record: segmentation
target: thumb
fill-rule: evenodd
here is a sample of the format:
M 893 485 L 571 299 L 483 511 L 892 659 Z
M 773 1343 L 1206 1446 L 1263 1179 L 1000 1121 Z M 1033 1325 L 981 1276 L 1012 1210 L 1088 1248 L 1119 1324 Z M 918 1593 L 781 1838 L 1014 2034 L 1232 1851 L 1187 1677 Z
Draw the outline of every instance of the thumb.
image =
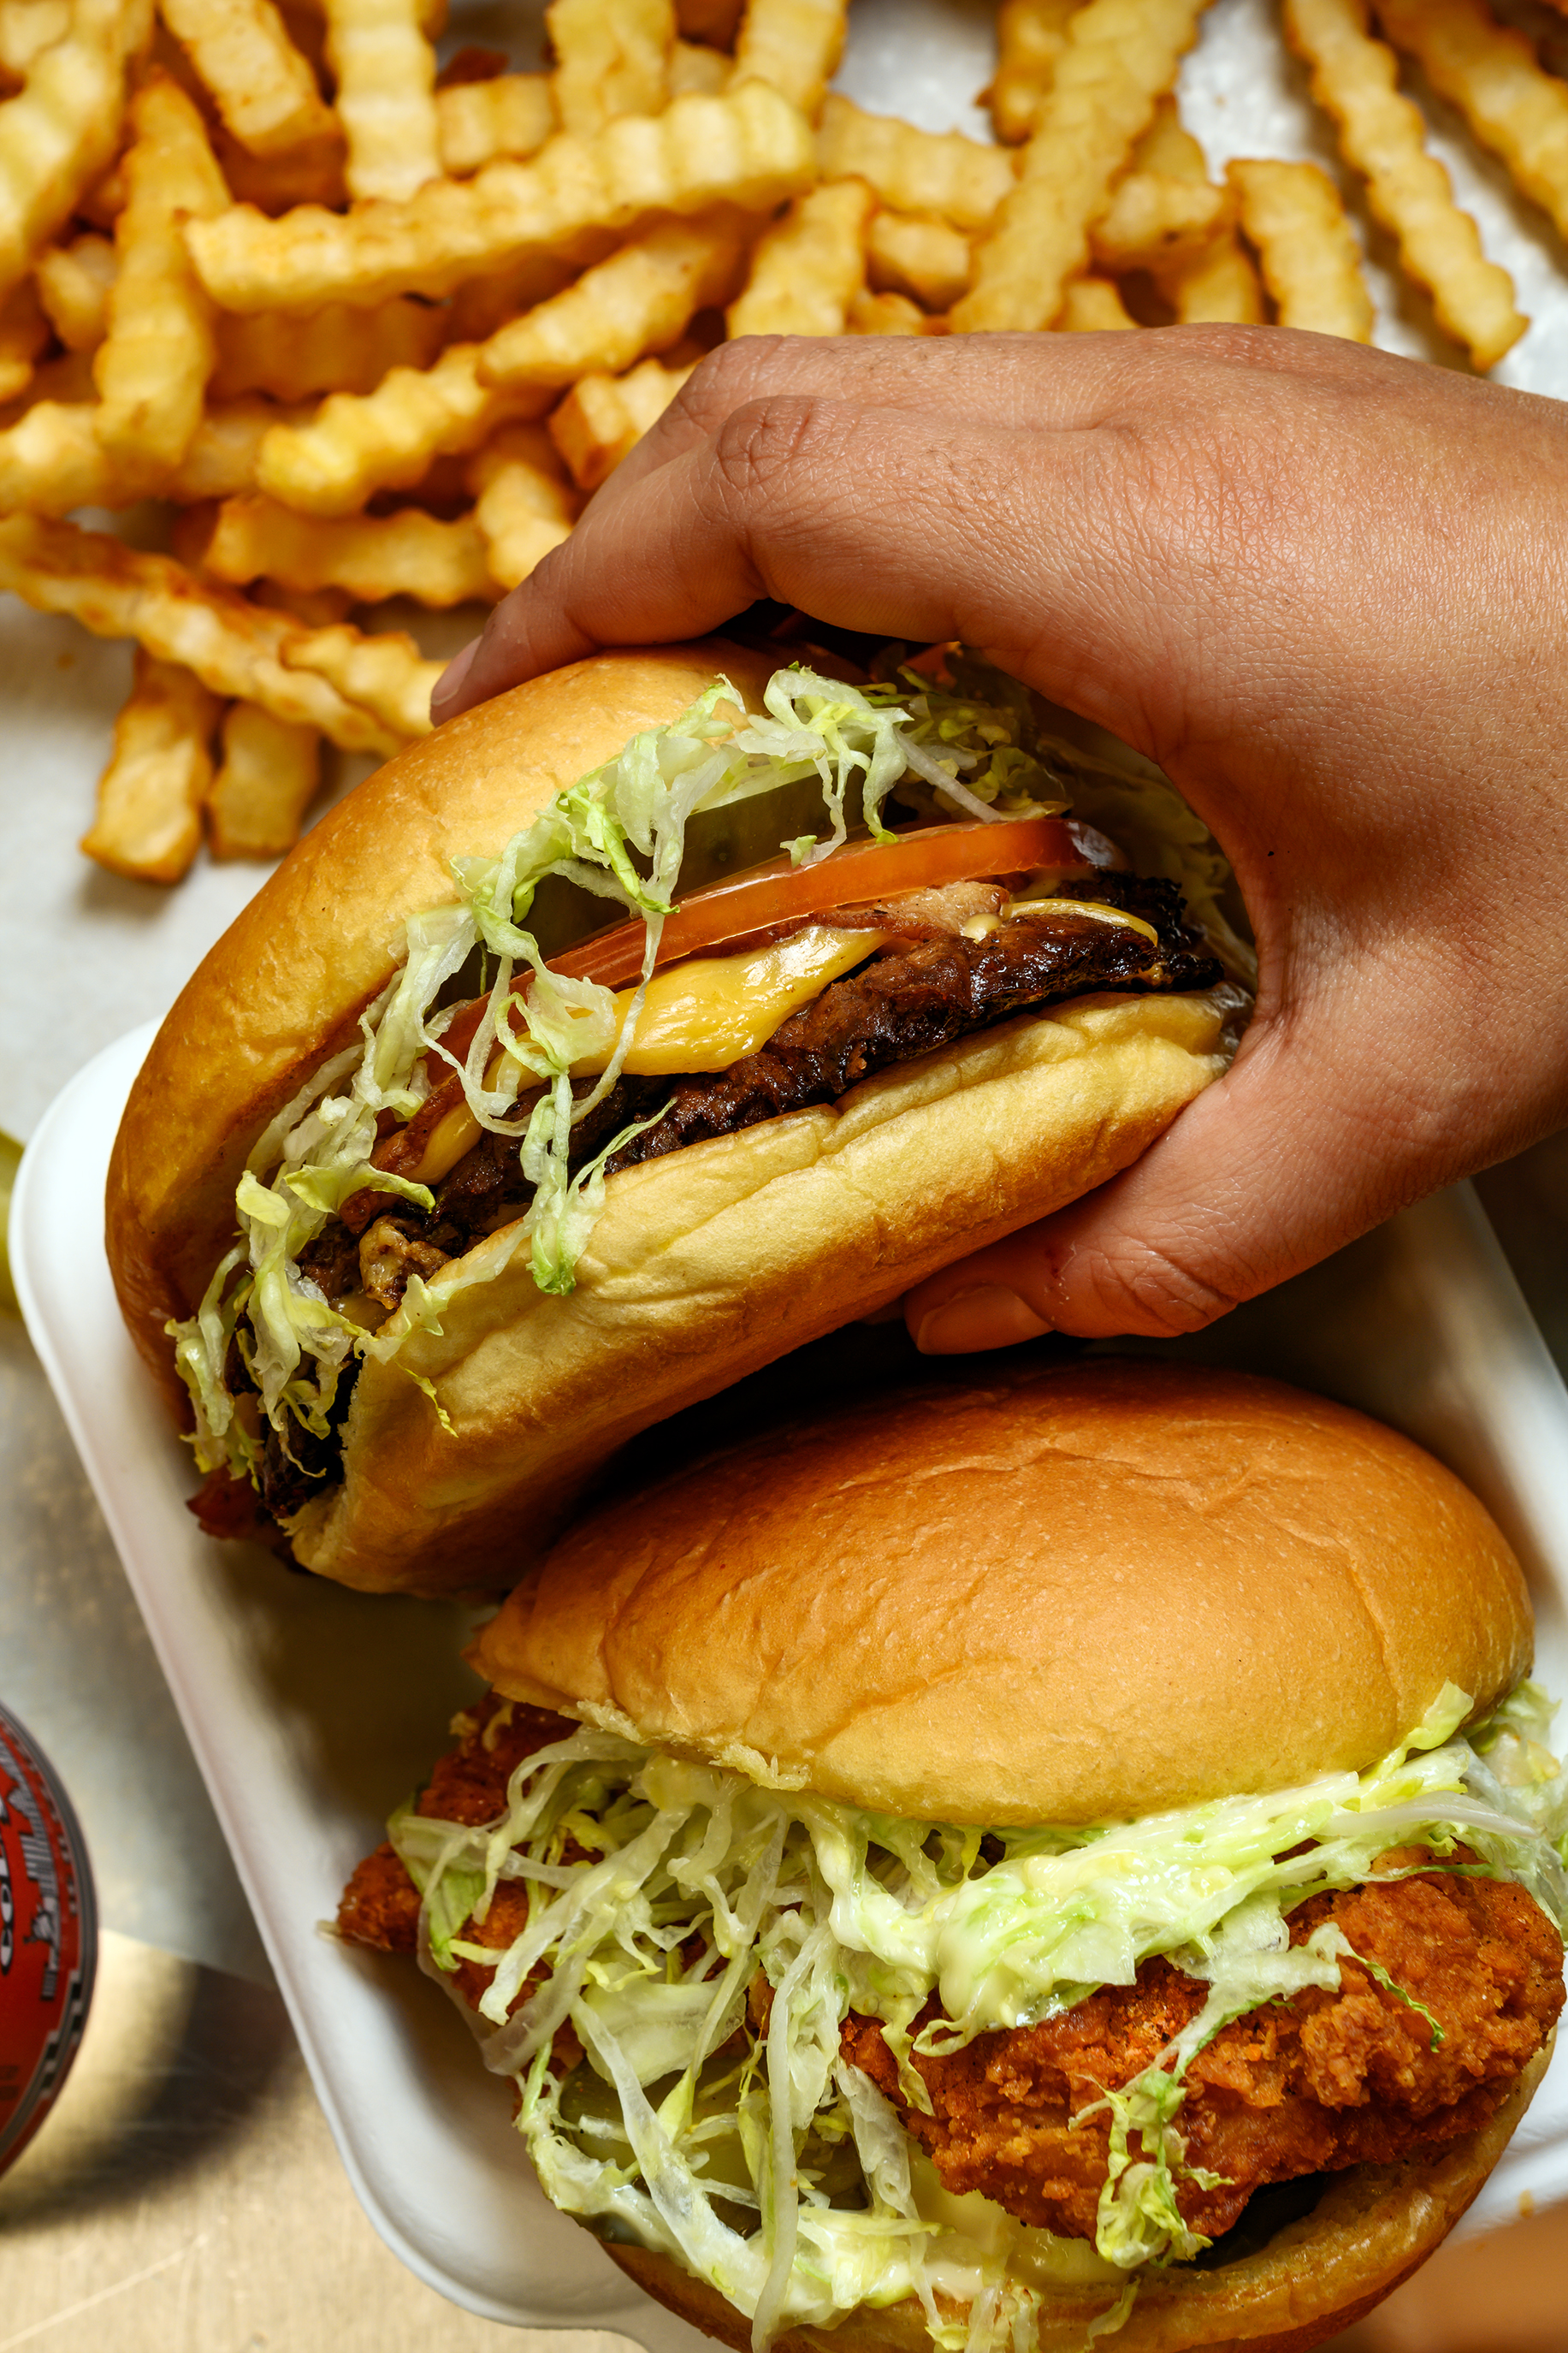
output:
M 907 1326 L 923 1354 L 958 1354 L 1005 1345 L 1053 1330 L 1087 1337 L 1170 1336 L 1200 1329 L 1233 1307 L 1310 1265 L 1454 1174 L 1420 1106 L 1400 1104 L 1401 1082 L 1365 1035 L 1343 1039 L 1340 1054 L 1320 1022 L 1256 1020 L 1230 1072 L 1194 1100 L 1130 1169 L 1069 1208 L 939 1272 L 910 1293 L 904 1303 Z M 1376 1076 L 1376 1102 L 1355 1101 L 1353 1071 Z M 1409 1148 L 1389 1155 L 1390 1135 L 1409 1138 Z

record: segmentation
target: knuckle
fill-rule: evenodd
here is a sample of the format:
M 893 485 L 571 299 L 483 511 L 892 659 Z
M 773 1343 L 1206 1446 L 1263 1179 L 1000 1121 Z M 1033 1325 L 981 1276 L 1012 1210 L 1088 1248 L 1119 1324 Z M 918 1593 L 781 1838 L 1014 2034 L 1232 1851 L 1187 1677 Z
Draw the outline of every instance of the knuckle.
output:
M 704 432 L 716 431 L 737 406 L 753 397 L 777 353 L 782 338 L 750 336 L 718 345 L 701 360 L 675 399 L 674 408 Z
M 749 505 L 775 501 L 809 473 L 812 447 L 820 435 L 821 413 L 819 403 L 805 396 L 773 395 L 743 403 L 727 416 L 713 438 L 713 462 L 718 482 L 729 499 Z
M 1203 1330 L 1251 1294 L 1248 1286 L 1226 1289 L 1176 1249 L 1144 1244 L 1128 1257 L 1097 1253 L 1089 1263 L 1064 1268 L 1071 1307 L 1060 1315 L 1062 1329 L 1092 1319 L 1092 1331 L 1102 1335 L 1122 1334 L 1151 1337 L 1175 1337 Z

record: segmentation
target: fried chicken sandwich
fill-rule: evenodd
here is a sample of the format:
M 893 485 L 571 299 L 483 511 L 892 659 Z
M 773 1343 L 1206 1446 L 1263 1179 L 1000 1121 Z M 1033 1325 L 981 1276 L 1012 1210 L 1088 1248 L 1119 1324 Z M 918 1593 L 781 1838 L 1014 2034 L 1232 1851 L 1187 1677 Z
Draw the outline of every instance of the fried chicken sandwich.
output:
M 1068 2353 L 1115 2329 L 1130 2353 L 1313 2346 L 1366 2311 L 1432 2252 L 1482 2186 L 1543 2074 L 1561 2004 L 1568 1778 L 1543 1743 L 1550 1706 L 1530 1683 L 1531 1618 L 1519 1566 L 1480 1504 L 1418 1447 L 1348 1409 L 1243 1375 L 1106 1357 L 981 1388 L 933 1387 L 750 1440 L 599 1510 L 565 1536 L 481 1633 L 474 1657 L 490 1692 L 456 1725 L 460 1743 L 348 1885 L 339 1919 L 346 1937 L 417 1955 L 469 2011 L 548 2195 L 654 2296 L 733 2347 Z
M 1154 769 L 1100 765 L 1042 739 L 1026 693 L 998 672 L 965 663 L 862 686 L 721 643 L 599 657 L 505 694 L 407 750 L 318 825 L 210 955 L 166 1020 L 127 1106 L 108 1187 L 109 1255 L 136 1341 L 192 1426 L 214 1532 L 248 1530 L 259 1507 L 306 1567 L 370 1589 L 503 1589 L 546 1547 L 585 1476 L 636 1431 L 890 1299 L 939 1266 L 1071 1200 L 1128 1165 L 1226 1065 L 1248 953 L 1225 913 L 1229 873 L 1215 846 Z

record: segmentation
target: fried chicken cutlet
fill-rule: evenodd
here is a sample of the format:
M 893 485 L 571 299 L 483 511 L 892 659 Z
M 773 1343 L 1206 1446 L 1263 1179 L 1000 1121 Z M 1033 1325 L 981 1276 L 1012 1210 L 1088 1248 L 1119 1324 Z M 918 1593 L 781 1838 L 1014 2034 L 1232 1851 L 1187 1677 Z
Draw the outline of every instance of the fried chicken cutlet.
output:
M 1224 2029 L 1189 2065 L 1177 2127 L 1186 2142 L 1185 2164 L 1224 2177 L 1215 2189 L 1180 2182 L 1176 2201 L 1188 2226 L 1212 2240 L 1234 2226 L 1253 2193 L 1267 2184 L 1368 2162 L 1385 2164 L 1476 2130 L 1492 2116 L 1551 2031 L 1563 2005 L 1562 1939 L 1523 1888 L 1485 1877 L 1417 1869 L 1414 1875 L 1310 1899 L 1289 1916 L 1293 1945 L 1331 1918 L 1355 1952 L 1384 1971 L 1391 1988 L 1354 1960 L 1342 1959 L 1339 1990 L 1311 1989 L 1250 2011 Z M 906 2102 L 879 2021 L 851 2015 L 843 2028 L 842 2052 L 883 2091 L 953 2192 L 980 2189 L 1026 2223 L 1091 2240 L 1107 2169 L 1110 2117 L 1095 2105 L 1147 2068 L 1202 2009 L 1207 1988 L 1158 1958 L 1129 1988 L 1105 1987 L 1040 2026 L 984 2033 L 949 2057 L 914 2059 L 931 2099 L 929 2116 Z M 1418 1867 L 1426 1850 L 1407 1849 L 1380 1859 L 1384 1871 Z
M 1289 1918 L 1294 1945 L 1331 1918 L 1363 1961 L 1377 1964 L 1398 1993 L 1359 1961 L 1342 1960 L 1339 1990 L 1310 1989 L 1237 2019 L 1191 2063 L 1178 2123 L 1189 2165 L 1224 2177 L 1214 2189 L 1181 2181 L 1176 2200 L 1187 2225 L 1213 2240 L 1231 2229 L 1261 2187 L 1366 2162 L 1384 2164 L 1477 2130 L 1511 2092 L 1563 2008 L 1563 1942 L 1532 1897 L 1513 1883 L 1443 1869 L 1421 1870 L 1425 1848 L 1389 1852 L 1379 1867 L 1412 1874 L 1307 1901 Z M 1092 2241 L 1107 2168 L 1110 2116 L 1087 2113 L 1152 2064 L 1202 2008 L 1208 1989 L 1162 1959 L 1144 1963 L 1132 1987 L 1104 1987 L 1041 2026 L 984 2033 L 951 2057 L 915 2059 L 932 2102 L 929 2116 L 905 2102 L 879 2021 L 851 2014 L 842 2028 L 842 2053 L 876 2083 L 954 2193 L 979 2189 L 1026 2223 Z M 456 1721 L 460 1745 L 439 1761 L 416 1810 L 428 1817 L 478 1825 L 502 1813 L 510 1775 L 523 1758 L 579 1728 L 570 1719 L 489 1695 Z M 350 1940 L 410 1955 L 416 1948 L 420 1897 L 390 1842 L 365 1858 L 344 1890 L 338 1927 Z M 469 1924 L 465 1937 L 497 1950 L 510 1945 L 527 1923 L 525 1887 L 503 1880 L 483 1925 Z M 451 1982 L 474 2005 L 489 1980 L 482 1964 L 461 1960 Z M 764 2030 L 769 1990 L 760 1978 L 751 2010 L 753 2031 Z M 557 2061 L 576 2063 L 576 2037 L 563 2030 Z

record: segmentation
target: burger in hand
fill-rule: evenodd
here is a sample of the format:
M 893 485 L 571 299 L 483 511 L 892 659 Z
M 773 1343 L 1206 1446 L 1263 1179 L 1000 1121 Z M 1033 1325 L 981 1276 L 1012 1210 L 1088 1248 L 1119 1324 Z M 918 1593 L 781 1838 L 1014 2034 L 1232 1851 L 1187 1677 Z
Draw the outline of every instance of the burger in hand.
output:
M 735 2348 L 1079 2349 L 1114 2328 L 1131 2353 L 1315 2345 L 1365 2312 L 1432 2252 L 1482 2186 L 1544 2072 L 1561 2005 L 1568 1779 L 1543 1742 L 1551 1707 L 1527 1681 L 1532 1627 L 1520 1568 L 1478 1502 L 1420 1449 L 1351 1411 L 1243 1376 L 1104 1358 L 985 1388 L 933 1388 L 742 1443 L 580 1523 L 502 1608 L 476 1647 L 489 1694 L 457 1725 L 461 1742 L 345 1892 L 343 1935 L 417 1955 L 469 2010 L 547 2194 L 654 2296 Z
M 1065 1204 L 1127 1166 L 1225 1066 L 1248 953 L 1226 920 L 1227 869 L 1201 825 L 1146 763 L 1109 768 L 1042 739 L 1025 690 L 976 664 L 860 687 L 718 644 L 590 659 L 475 710 L 393 762 L 315 828 L 207 958 L 165 1022 L 128 1104 L 109 1180 L 109 1248 L 122 1305 L 142 1352 L 190 1419 L 214 1531 L 250 1529 L 258 1506 L 306 1567 L 367 1588 L 503 1588 L 545 1547 L 586 1476 L 632 1433 L 889 1300 L 938 1267 Z

